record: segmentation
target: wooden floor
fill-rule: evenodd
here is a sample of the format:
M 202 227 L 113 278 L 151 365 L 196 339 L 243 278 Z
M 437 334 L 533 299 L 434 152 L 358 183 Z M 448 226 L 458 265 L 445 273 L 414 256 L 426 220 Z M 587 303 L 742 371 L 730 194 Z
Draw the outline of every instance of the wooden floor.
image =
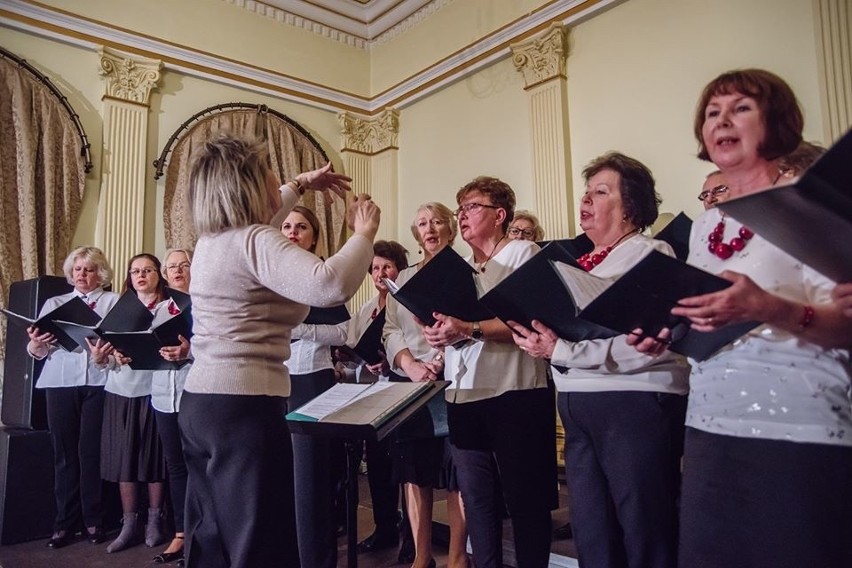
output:
M 143 543 L 119 553 L 106 554 L 107 543 L 93 545 L 81 537 L 76 542 L 59 550 L 50 550 L 45 547 L 46 538 L 14 545 L 0 546 L 0 568 L 137 568 L 174 566 L 153 563 L 153 557 L 166 547 L 147 548 Z M 361 498 L 358 514 L 359 540 L 369 535 L 373 529 L 369 497 L 365 476 L 360 476 L 359 482 Z M 389 549 L 376 553 L 358 556 L 358 568 L 386 568 L 402 566 L 397 562 L 397 549 Z M 578 566 L 573 559 L 576 555 L 572 540 L 554 542 L 553 550 L 559 556 L 552 556 L 551 566 L 558 567 Z M 441 532 L 436 526 L 433 550 L 438 568 L 447 567 L 447 550 L 440 537 Z M 553 527 L 561 525 L 567 517 L 564 495 L 560 495 L 561 508 L 553 513 Z M 507 566 L 512 566 L 512 552 L 511 531 L 507 522 L 504 534 Z M 343 568 L 347 566 L 346 538 L 338 540 L 338 567 Z M 436 494 L 435 513 L 436 522 L 440 523 L 444 514 L 443 500 Z M 117 535 L 116 531 L 110 534 L 113 539 Z

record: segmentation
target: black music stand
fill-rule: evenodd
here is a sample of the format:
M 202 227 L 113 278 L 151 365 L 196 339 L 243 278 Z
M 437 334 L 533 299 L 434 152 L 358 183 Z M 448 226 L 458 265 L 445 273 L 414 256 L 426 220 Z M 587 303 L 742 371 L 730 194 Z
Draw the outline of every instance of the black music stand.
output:
M 357 568 L 357 510 L 359 497 L 357 477 L 362 454 L 361 450 L 364 441 L 380 441 L 389 435 L 449 385 L 449 381 L 435 381 L 415 399 L 385 419 L 378 428 L 368 424 L 349 424 L 325 422 L 313 422 L 288 419 L 288 423 L 291 433 L 295 433 L 342 439 L 346 450 L 346 481 L 347 555 L 347 568 Z

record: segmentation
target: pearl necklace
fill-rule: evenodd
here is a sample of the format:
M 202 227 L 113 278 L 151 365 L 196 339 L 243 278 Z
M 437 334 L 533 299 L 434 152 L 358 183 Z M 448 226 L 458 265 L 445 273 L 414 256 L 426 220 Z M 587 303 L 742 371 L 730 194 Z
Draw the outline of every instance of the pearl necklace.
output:
M 732 238 L 729 243 L 724 243 L 725 218 L 723 217 L 708 236 L 708 250 L 713 254 L 722 260 L 726 260 L 732 256 L 735 251 L 742 251 L 755 234 L 745 226 L 740 227 L 737 237 Z
M 591 271 L 593 268 L 601 263 L 618 244 L 631 234 L 638 232 L 638 229 L 634 229 L 618 238 L 615 242 L 607 247 L 599 253 L 592 254 L 592 251 L 581 256 L 577 261 L 582 268 L 587 271 Z

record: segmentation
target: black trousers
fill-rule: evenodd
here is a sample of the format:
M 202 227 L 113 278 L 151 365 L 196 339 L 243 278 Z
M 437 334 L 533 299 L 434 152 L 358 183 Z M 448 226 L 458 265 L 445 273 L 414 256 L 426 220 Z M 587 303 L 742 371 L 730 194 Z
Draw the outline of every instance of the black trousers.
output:
M 47 416 L 54 453 L 55 480 L 54 489 L 57 511 L 53 530 L 75 531 L 82 522 L 87 527 L 97 527 L 103 525 L 102 496 L 102 482 L 100 470 L 101 431 L 103 422 L 104 390 L 102 386 L 51 387 L 46 389 Z
M 512 391 L 487 400 L 448 405 L 448 418 L 454 463 L 463 500 L 475 565 L 479 568 L 502 568 L 502 521 L 507 507 L 511 518 L 518 568 L 542 568 L 548 565 L 551 536 L 550 511 L 558 506 L 554 395 L 552 387 L 532 390 Z
M 292 434 L 295 480 L 296 522 L 301 563 L 303 567 L 337 568 L 337 548 L 335 504 L 334 500 L 340 473 L 335 466 L 341 463 L 340 457 L 332 454 L 343 451 L 342 445 L 332 439 L 302 434 Z M 288 403 L 288 412 L 294 410 L 333 386 L 335 382 L 334 370 L 327 369 L 304 375 L 291 375 L 291 393 Z
M 687 428 L 684 467 L 679 565 L 683 568 L 744 568 L 761 567 L 784 568 L 839 568 L 852 566 L 852 447 L 728 436 Z
M 207 394 L 183 392 L 179 419 L 188 473 L 185 528 L 186 565 L 191 568 L 256 568 L 261 567 L 294 568 L 299 566 L 295 518 L 292 444 L 285 417 L 286 397 Z
M 557 406 L 566 432 L 565 457 L 573 530 L 580 566 L 589 568 L 675 568 L 677 559 L 677 501 L 679 490 L 686 396 L 649 392 L 609 392 L 559 393 Z
M 184 532 L 184 526 L 187 480 L 188 476 L 178 422 L 178 413 L 164 413 L 154 409 L 157 426 L 165 456 L 168 475 L 170 495 L 173 509 L 175 528 L 175 532 Z

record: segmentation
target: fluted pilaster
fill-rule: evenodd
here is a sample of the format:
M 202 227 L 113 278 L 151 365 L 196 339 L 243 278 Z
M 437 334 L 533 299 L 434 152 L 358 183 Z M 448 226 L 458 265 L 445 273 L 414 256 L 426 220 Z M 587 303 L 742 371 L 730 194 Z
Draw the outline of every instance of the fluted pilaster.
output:
M 824 113 L 825 128 L 829 138 L 825 143 L 832 143 L 852 127 L 852 6 L 848 0 L 814 0 L 817 34 L 817 56 L 819 65 Z
M 398 216 L 398 154 L 399 112 L 393 109 L 387 109 L 375 118 L 360 117 L 349 113 L 341 113 L 338 117 L 341 126 L 342 148 L 342 156 L 347 175 L 353 178 L 352 186 L 355 193 L 369 193 L 381 209 L 382 217 L 377 239 L 398 240 L 397 220 Z M 376 293 L 371 281 L 365 281 L 350 304 L 355 307 L 360 305 Z
M 554 23 L 542 35 L 527 42 L 512 45 L 513 59 L 516 69 L 523 74 L 528 98 L 528 113 L 531 126 L 531 142 L 533 169 L 533 186 L 536 198 L 536 213 L 544 227 L 547 238 L 565 238 L 574 235 L 574 203 L 571 178 L 567 85 L 565 67 L 568 49 L 567 30 L 560 24 Z
M 159 82 L 162 63 L 158 61 L 131 59 L 104 47 L 100 52 L 100 73 L 106 81 L 104 99 L 104 152 L 99 211 L 95 239 L 97 246 L 103 249 L 118 274 L 124 270 L 129 259 L 143 250 L 145 187 L 146 157 L 149 102 L 151 92 Z

